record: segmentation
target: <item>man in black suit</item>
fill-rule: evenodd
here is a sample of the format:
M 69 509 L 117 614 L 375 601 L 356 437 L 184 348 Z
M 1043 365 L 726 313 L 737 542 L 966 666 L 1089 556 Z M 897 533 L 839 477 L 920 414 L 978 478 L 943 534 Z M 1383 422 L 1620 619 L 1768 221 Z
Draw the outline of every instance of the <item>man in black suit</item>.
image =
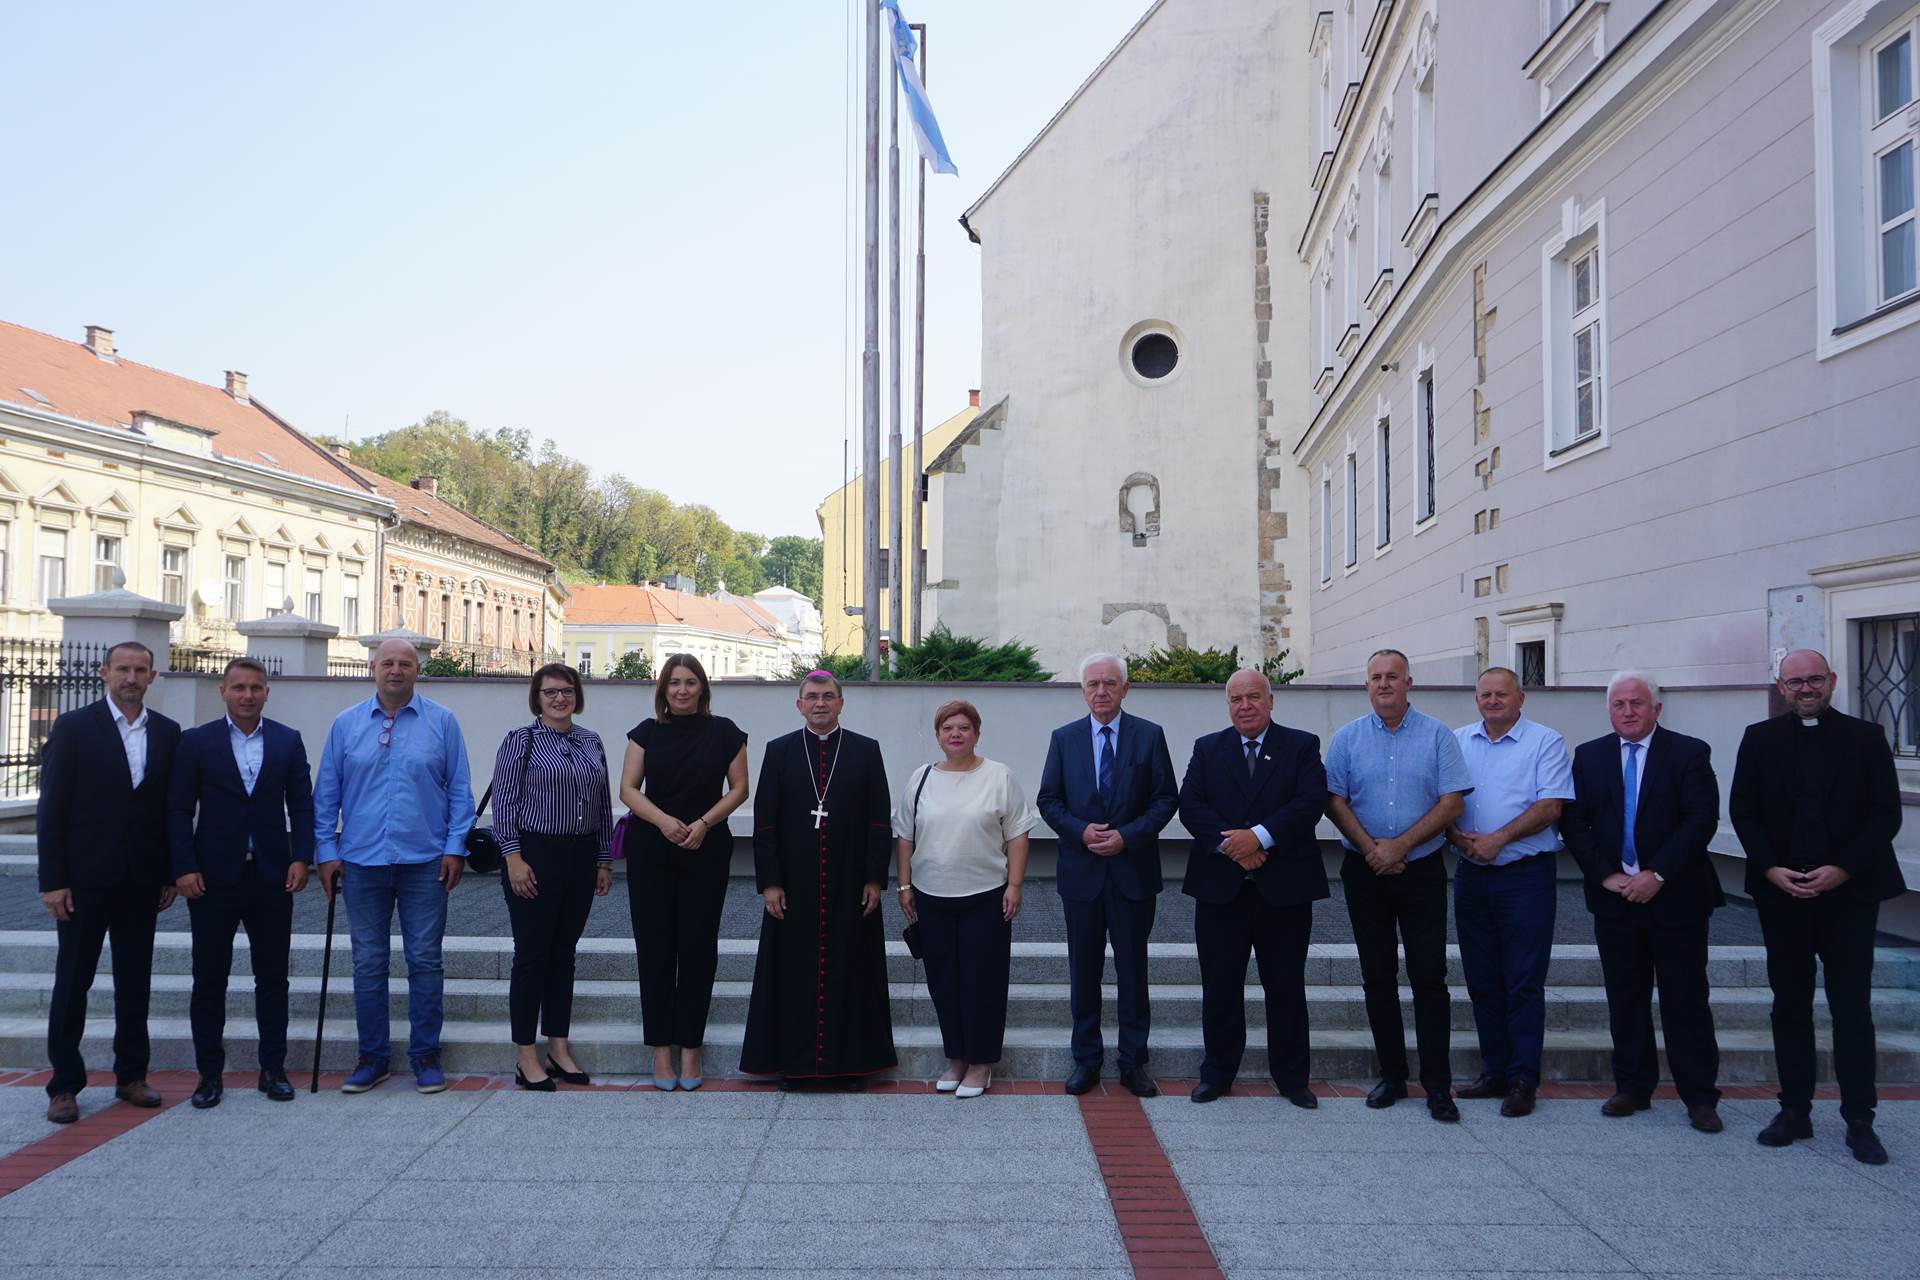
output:
M 193 935 L 191 1026 L 200 1081 L 190 1100 L 198 1110 L 218 1105 L 223 1091 L 225 1005 L 236 927 L 246 927 L 254 977 L 259 1066 L 258 1089 L 274 1101 L 291 1101 L 295 1093 L 285 1074 L 292 897 L 305 887 L 316 843 L 311 776 L 302 738 L 295 729 L 262 717 L 269 694 L 266 668 L 255 659 L 242 657 L 228 662 L 219 688 L 227 715 L 183 733 L 170 785 L 168 829 L 173 874 L 179 893 L 187 899 Z
M 172 904 L 176 893 L 167 876 L 165 804 L 170 770 L 181 731 L 177 723 L 142 705 L 155 673 L 152 651 L 134 641 L 111 646 L 100 670 L 107 697 L 59 716 L 43 749 L 37 810 L 38 878 L 43 904 L 56 922 L 58 945 L 48 1028 L 49 1122 L 70 1123 L 78 1119 L 77 1095 L 87 1081 L 81 1050 L 87 1002 L 104 941 L 112 937 L 115 1004 L 114 1066 L 117 1097 L 139 1107 L 158 1107 L 162 1098 L 146 1081 L 150 1055 L 147 1021 L 156 916 Z
M 1831 708 L 1835 678 L 1822 654 L 1798 649 L 1781 660 L 1777 682 L 1787 713 L 1749 726 L 1739 749 L 1730 797 L 1730 816 L 1747 859 L 1745 886 L 1759 910 L 1774 998 L 1772 1021 L 1782 1109 L 1757 1137 L 1761 1144 L 1777 1148 L 1812 1135 L 1810 1113 L 1817 1065 L 1812 1010 L 1817 958 L 1823 970 L 1832 1023 L 1834 1072 L 1840 1088 L 1847 1144 L 1861 1163 L 1885 1164 L 1888 1155 L 1874 1131 L 1876 1047 L 1869 999 L 1879 903 L 1906 890 L 1891 844 L 1902 820 L 1898 780 L 1884 729 Z
M 1722 1132 L 1716 1083 L 1719 1055 L 1710 1005 L 1707 968 L 1709 915 L 1725 901 L 1707 849 L 1719 819 L 1719 795 L 1707 743 L 1660 726 L 1660 690 L 1652 678 L 1638 672 L 1621 672 L 1608 683 L 1608 711 L 1614 732 L 1579 745 L 1574 760 L 1575 797 L 1562 812 L 1561 835 L 1582 869 L 1608 996 L 1616 1090 L 1600 1109 L 1611 1118 L 1647 1110 L 1660 1075 L 1651 1004 L 1656 979 L 1669 1066 L 1692 1127 L 1704 1133 Z
M 1112 654 L 1093 654 L 1080 663 L 1081 688 L 1090 714 L 1053 731 L 1037 795 L 1037 807 L 1058 838 L 1056 882 L 1067 924 L 1074 1066 L 1065 1086 L 1068 1094 L 1086 1093 L 1099 1079 L 1104 1053 L 1101 1028 L 1102 980 L 1106 947 L 1111 938 L 1117 984 L 1119 1029 L 1118 1062 L 1120 1081 L 1137 1096 L 1155 1097 L 1159 1090 L 1147 1073 L 1149 1025 L 1148 943 L 1163 882 L 1157 836 L 1172 817 L 1179 801 L 1163 731 L 1157 724 L 1120 711 L 1129 688 L 1124 661 Z
M 1179 813 L 1192 841 L 1182 890 L 1195 899 L 1195 940 L 1202 974 L 1204 1058 L 1192 1101 L 1207 1103 L 1228 1092 L 1238 1071 L 1246 1043 L 1244 991 L 1250 950 L 1256 958 L 1266 1005 L 1268 1068 L 1279 1091 L 1296 1106 L 1313 1109 L 1318 1101 L 1307 1085 L 1311 1052 L 1303 970 L 1312 926 L 1312 903 L 1330 894 L 1315 830 L 1326 800 L 1326 778 L 1316 736 L 1272 722 L 1272 685 L 1258 670 L 1240 670 L 1229 679 L 1226 690 L 1232 728 L 1197 739 L 1180 791 Z

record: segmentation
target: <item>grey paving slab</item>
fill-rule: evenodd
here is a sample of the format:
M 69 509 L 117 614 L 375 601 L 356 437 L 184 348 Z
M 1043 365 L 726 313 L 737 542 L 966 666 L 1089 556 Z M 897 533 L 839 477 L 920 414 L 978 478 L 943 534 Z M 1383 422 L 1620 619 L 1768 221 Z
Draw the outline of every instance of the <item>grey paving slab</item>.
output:
M 1915 1247 L 1920 1244 L 1920 1232 L 1865 1229 L 1848 1223 L 1830 1228 L 1776 1228 L 1767 1223 L 1763 1213 L 1750 1212 L 1746 1223 L 1703 1222 L 1687 1227 L 1616 1227 L 1594 1228 L 1613 1251 L 1641 1269 L 1667 1275 L 1847 1276 L 1868 1280 L 1910 1280 L 1915 1272 Z
M 1362 1231 L 1343 1223 L 1270 1222 L 1221 1224 L 1205 1229 L 1217 1258 L 1229 1277 L 1238 1277 L 1242 1267 L 1270 1269 L 1282 1258 L 1290 1269 L 1359 1272 L 1369 1275 L 1398 1272 L 1483 1270 L 1488 1268 L 1548 1272 L 1602 1269 L 1633 1270 L 1633 1266 L 1583 1226 L 1510 1224 L 1494 1228 L 1475 1225 L 1429 1225 L 1413 1231 L 1400 1228 Z
M 584 1148 L 569 1152 L 568 1181 L 657 1183 L 667 1181 L 690 1183 L 739 1183 L 744 1181 L 756 1158 L 757 1149 L 744 1147 L 713 1150 L 656 1147 L 636 1145 Z M 443 1141 L 409 1161 L 398 1177 L 434 1181 L 519 1181 L 525 1179 L 527 1166 L 517 1160 L 503 1158 L 502 1148 L 494 1140 L 466 1142 Z
M 353 1216 L 361 1220 L 406 1223 L 436 1219 L 448 1222 L 581 1222 L 616 1212 L 624 1215 L 642 1208 L 649 1217 L 682 1219 L 730 1213 L 744 1188 L 740 1183 L 663 1181 L 651 1182 L 573 1180 L 566 1171 L 556 1170 L 543 1177 L 532 1176 L 533 1160 L 526 1160 L 527 1177 L 484 1181 L 415 1179 L 397 1180 L 384 1185 L 378 1194 L 355 1210 Z
M 777 1276 L 786 1280 L 871 1280 L 877 1274 L 884 1274 L 892 1280 L 952 1280 L 958 1272 L 947 1268 L 929 1269 L 888 1267 L 875 1269 L 767 1267 L 740 1267 L 724 1266 L 710 1269 L 705 1275 L 707 1280 L 737 1280 L 742 1277 Z M 966 1280 L 1035 1280 L 1037 1276 L 1056 1277 L 1060 1280 L 1133 1280 L 1133 1271 L 1127 1267 L 1085 1269 L 1050 1265 L 1043 1270 L 1024 1268 L 975 1267 L 965 1270 Z
M 705 1267 L 641 1266 L 633 1264 L 607 1268 L 570 1266 L 532 1267 L 467 1266 L 435 1270 L 414 1266 L 342 1266 L 302 1263 L 277 1274 L 289 1280 L 447 1280 L 453 1276 L 461 1280 L 635 1280 L 638 1276 L 651 1280 L 702 1280 L 709 1273 Z
M 863 1185 L 854 1193 L 834 1196 L 831 1213 L 839 1221 L 913 1223 L 940 1222 L 983 1223 L 1111 1223 L 1112 1208 L 1098 1177 L 1033 1183 L 959 1184 L 944 1176 L 934 1182 Z M 815 1220 L 823 1213 L 820 1188 L 807 1184 L 756 1182 L 748 1186 L 738 1208 L 738 1222 L 763 1223 Z
M 25 1087 L 0 1087 L 0 1155 L 4 1155 L 55 1132 L 57 1128 L 46 1120 L 47 1097 L 42 1090 Z M 83 1115 L 108 1103 L 95 1097 L 89 1107 L 89 1093 L 79 1095 Z M 107 1091 L 96 1091 L 108 1096 Z
M 312 1211 L 313 1197 L 309 1188 L 283 1178 L 266 1184 L 257 1179 L 201 1179 L 174 1177 L 138 1177 L 44 1177 L 0 1199 L 0 1219 L 32 1218 L 83 1222 L 108 1217 L 162 1221 L 197 1221 L 211 1213 L 242 1222 L 270 1223 L 289 1215 L 305 1215 Z M 338 1214 L 359 1213 L 370 1201 L 385 1193 L 385 1180 L 334 1180 L 327 1182 L 326 1197 L 330 1212 Z M 168 1169 L 165 1164 L 147 1166 Z
M 971 1275 L 982 1269 L 999 1268 L 1045 1274 L 1096 1267 L 1125 1268 L 1127 1255 L 1115 1225 L 1033 1223 L 1020 1230 L 1002 1226 L 984 1231 L 978 1223 L 918 1223 L 909 1233 L 890 1223 L 851 1223 L 817 1220 L 783 1223 L 776 1238 L 754 1224 L 735 1224 L 712 1262 L 716 1269 L 778 1268 L 786 1275 L 790 1268 L 818 1265 L 848 1273 L 891 1274 L 897 1269 L 938 1258 L 946 1275 Z
M 137 1146 L 118 1139 L 47 1174 L 47 1179 L 134 1180 L 153 1177 L 156 1169 L 165 1169 L 169 1177 L 191 1181 L 236 1182 L 240 1181 L 285 1182 L 291 1179 L 309 1187 L 316 1181 L 358 1181 L 395 1175 L 427 1148 L 366 1143 L 337 1146 L 308 1145 L 296 1151 L 261 1143 L 227 1146 L 206 1146 L 179 1144 Z
M 1600 1229 L 1625 1221 L 1660 1227 L 1683 1227 L 1698 1223 L 1734 1224 L 1754 1218 L 1770 1229 L 1821 1228 L 1842 1212 L 1847 1222 L 1865 1229 L 1915 1229 L 1913 1243 L 1920 1246 L 1920 1223 L 1913 1198 L 1861 1177 L 1856 1161 L 1846 1165 L 1805 1152 L 1764 1150 L 1755 1144 L 1710 1154 L 1669 1156 L 1652 1161 L 1637 1155 L 1572 1156 L 1561 1154 L 1511 1157 L 1511 1164 L 1535 1185 L 1551 1188 L 1552 1199 L 1576 1219 Z M 1910 1186 L 1920 1179 L 1910 1168 L 1903 1173 Z
M 160 1280 L 276 1280 L 285 1274 L 285 1267 L 279 1264 L 267 1266 L 177 1266 L 143 1263 L 137 1272 L 144 1279 Z M 16 1266 L 0 1264 L 0 1280 L 104 1280 L 129 1274 L 116 1264 L 54 1263 L 45 1265 Z
M 670 1121 L 632 1116 L 609 1115 L 598 1120 L 571 1116 L 548 1124 L 529 1116 L 502 1118 L 489 1112 L 474 1116 L 447 1135 L 444 1142 L 457 1146 L 491 1145 L 497 1149 L 568 1154 L 590 1148 L 628 1148 L 643 1145 L 658 1149 L 756 1148 L 763 1143 L 774 1121 L 772 1117 L 706 1118 L 673 1117 Z
M 398 1231 L 391 1222 L 356 1219 L 344 1221 L 300 1261 L 308 1265 L 344 1268 L 366 1266 L 428 1268 L 465 1275 L 472 1267 L 542 1267 L 561 1261 L 587 1268 L 625 1268 L 652 1264 L 687 1269 L 706 1266 L 725 1226 L 725 1217 L 718 1213 L 685 1220 L 640 1211 L 636 1205 L 617 1212 L 604 1212 L 583 1220 L 417 1221 Z
M 1057 1121 L 1046 1119 L 1007 1122 L 951 1123 L 926 1124 L 922 1118 L 847 1120 L 798 1120 L 783 1117 L 772 1129 L 771 1146 L 799 1150 L 858 1150 L 888 1147 L 937 1153 L 954 1152 L 1000 1151 L 1009 1149 L 1086 1151 L 1090 1149 L 1084 1126 L 1076 1114 Z
M 907 1182 L 924 1183 L 1050 1182 L 1057 1179 L 1097 1176 L 1097 1166 L 1090 1147 L 1080 1151 L 1060 1150 L 942 1151 L 894 1148 L 859 1150 L 792 1150 L 774 1147 L 766 1151 L 754 1174 L 755 1181 L 822 1184 Z
M 162 1220 L 104 1216 L 82 1226 L 69 1219 L 7 1219 L 5 1251 L 9 1264 L 21 1268 L 44 1266 L 114 1268 L 129 1276 L 145 1275 L 154 1263 L 198 1268 L 287 1266 L 296 1261 L 332 1230 L 334 1225 L 309 1213 L 294 1213 L 273 1224 L 214 1217 L 197 1218 L 191 1231 Z
M 1290 1179 L 1237 1182 L 1195 1180 L 1192 1160 L 1175 1159 L 1174 1164 L 1197 1218 L 1211 1227 L 1285 1221 L 1392 1227 L 1467 1224 L 1490 1226 L 1576 1223 L 1547 1192 L 1485 1166 L 1449 1161 L 1437 1172 L 1429 1173 L 1425 1161 L 1396 1170 L 1380 1169 L 1378 1159 L 1363 1177 L 1354 1177 L 1343 1170 L 1302 1168 Z

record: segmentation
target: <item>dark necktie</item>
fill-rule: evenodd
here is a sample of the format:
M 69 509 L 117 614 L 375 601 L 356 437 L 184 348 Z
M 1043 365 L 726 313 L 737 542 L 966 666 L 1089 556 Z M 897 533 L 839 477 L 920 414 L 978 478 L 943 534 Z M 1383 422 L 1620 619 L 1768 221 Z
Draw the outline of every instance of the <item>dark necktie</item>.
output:
M 1244 742 L 1246 755 L 1247 771 L 1250 778 L 1254 775 L 1259 757 L 1260 744 L 1257 740 L 1249 739 Z
M 1108 725 L 1100 728 L 1101 750 L 1098 765 L 1097 792 L 1102 805 L 1111 805 L 1113 798 L 1113 776 L 1115 761 L 1112 726 Z

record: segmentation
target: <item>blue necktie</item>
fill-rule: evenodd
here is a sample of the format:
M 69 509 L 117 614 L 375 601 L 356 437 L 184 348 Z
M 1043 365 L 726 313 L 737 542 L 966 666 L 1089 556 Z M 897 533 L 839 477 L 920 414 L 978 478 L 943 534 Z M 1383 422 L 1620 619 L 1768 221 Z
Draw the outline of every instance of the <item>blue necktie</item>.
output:
M 1641 745 L 1637 743 L 1625 743 L 1627 756 L 1623 774 L 1624 795 L 1623 800 L 1623 832 L 1621 852 L 1622 869 L 1629 874 L 1637 874 L 1639 870 L 1634 832 L 1637 814 L 1638 767 L 1636 758 Z
M 1254 739 L 1245 739 L 1244 744 L 1246 758 L 1247 770 L 1250 778 L 1256 773 L 1259 756 L 1259 741 Z
M 1099 798 L 1103 805 L 1110 806 L 1113 798 L 1113 777 L 1115 758 L 1112 727 L 1108 725 L 1100 728 L 1101 749 L 1098 766 L 1097 790 Z

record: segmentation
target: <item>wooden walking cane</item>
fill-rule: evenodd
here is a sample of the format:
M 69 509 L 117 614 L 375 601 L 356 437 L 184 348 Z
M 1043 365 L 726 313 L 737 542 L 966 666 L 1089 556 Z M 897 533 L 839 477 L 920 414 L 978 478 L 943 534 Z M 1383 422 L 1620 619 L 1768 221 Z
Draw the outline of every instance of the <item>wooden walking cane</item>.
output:
M 309 1093 L 317 1093 L 320 1070 L 328 981 L 330 973 L 331 945 L 334 933 L 335 913 L 340 884 L 337 880 L 333 886 L 334 892 L 328 895 L 328 905 L 322 973 L 314 1049 L 314 1061 Z

